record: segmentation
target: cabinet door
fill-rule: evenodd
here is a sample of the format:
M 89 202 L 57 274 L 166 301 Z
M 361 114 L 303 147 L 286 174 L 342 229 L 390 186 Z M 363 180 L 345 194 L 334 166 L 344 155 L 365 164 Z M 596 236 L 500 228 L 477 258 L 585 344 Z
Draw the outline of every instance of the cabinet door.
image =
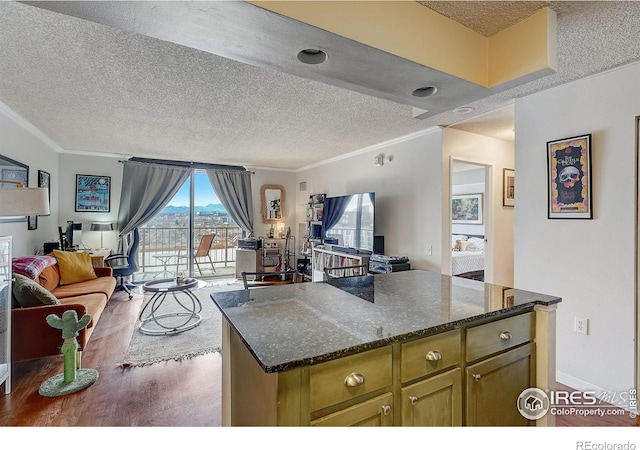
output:
M 534 425 L 531 421 L 524 418 L 517 409 L 517 399 L 524 390 L 535 385 L 534 348 L 533 344 L 526 345 L 467 367 L 466 372 L 467 401 L 466 408 L 466 421 L 468 426 L 523 426 Z
M 393 402 L 393 393 L 387 393 L 380 396 L 318 419 L 311 422 L 311 426 L 393 426 L 393 412 L 392 408 Z
M 411 385 L 401 390 L 402 426 L 462 426 L 462 369 L 455 369 Z

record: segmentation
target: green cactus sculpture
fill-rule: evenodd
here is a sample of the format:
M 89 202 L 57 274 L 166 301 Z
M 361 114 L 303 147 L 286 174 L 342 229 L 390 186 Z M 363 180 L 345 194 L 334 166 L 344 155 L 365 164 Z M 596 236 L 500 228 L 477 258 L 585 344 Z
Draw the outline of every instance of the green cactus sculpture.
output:
M 44 396 L 49 397 L 64 395 L 75 392 L 90 386 L 98 379 L 98 372 L 93 369 L 80 369 L 79 358 L 78 352 L 79 346 L 76 339 L 80 330 L 86 327 L 91 322 L 91 316 L 86 314 L 79 320 L 76 311 L 72 310 L 66 310 L 60 318 L 56 314 L 51 314 L 46 317 L 46 321 L 51 327 L 62 330 L 62 337 L 64 341 L 61 348 L 64 364 L 64 372 L 49 379 L 42 383 L 39 389 L 39 393 Z

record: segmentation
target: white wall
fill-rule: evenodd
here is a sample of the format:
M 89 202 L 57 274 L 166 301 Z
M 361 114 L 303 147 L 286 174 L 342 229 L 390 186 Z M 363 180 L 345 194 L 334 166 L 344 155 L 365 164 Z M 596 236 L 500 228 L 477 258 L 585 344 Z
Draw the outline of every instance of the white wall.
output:
M 116 226 L 122 183 L 123 165 L 119 163 L 117 157 L 93 156 L 63 153 L 60 157 L 60 164 L 62 175 L 59 181 L 59 226 L 65 227 L 68 220 L 82 223 L 82 243 L 91 248 L 100 247 L 100 232 L 90 231 L 91 222 L 112 222 L 115 230 L 111 232 L 104 232 L 104 246 L 113 249 L 117 249 L 117 235 Z M 110 212 L 75 212 L 75 199 L 76 177 L 78 175 L 88 175 L 111 176 Z
M 412 268 L 440 271 L 442 231 L 441 232 L 442 134 L 440 129 L 434 128 L 408 138 L 384 144 L 348 157 L 298 172 L 296 187 L 301 182 L 307 182 L 307 189 L 303 191 L 297 190 L 297 220 L 299 224 L 305 220 L 305 206 L 311 194 L 325 193 L 329 196 L 334 196 L 375 191 L 375 234 L 384 236 L 385 255 L 409 256 Z M 373 157 L 381 152 L 393 159 L 380 167 L 373 166 Z M 429 244 L 432 248 L 432 255 L 427 257 L 426 248 Z
M 557 315 L 557 360 L 558 380 L 577 388 L 593 387 L 610 391 L 626 391 L 634 386 L 635 273 L 634 264 L 635 211 L 636 205 L 635 117 L 640 115 L 640 65 L 636 64 L 568 84 L 518 100 L 516 104 L 516 172 L 517 186 L 515 268 L 516 287 L 562 296 Z M 592 133 L 593 204 L 594 220 L 551 220 L 547 218 L 547 167 L 546 142 L 588 133 Z M 574 315 L 589 319 L 589 336 L 572 332 Z
M 251 179 L 252 187 L 254 218 L 254 233 L 255 237 L 266 237 L 270 224 L 263 223 L 261 215 L 261 187 L 266 184 L 278 184 L 283 186 L 285 190 L 285 213 L 284 230 L 286 233 L 287 227 L 291 227 L 291 233 L 297 239 L 301 238 L 297 236 L 296 213 L 296 186 L 295 182 L 296 176 L 294 172 L 260 169 L 256 169 L 248 168 L 254 172 Z M 298 247 L 298 242 L 295 243 Z
M 486 179 L 485 204 L 491 206 L 490 211 L 485 218 L 485 238 L 494 245 L 488 247 L 485 256 L 485 281 L 506 286 L 513 286 L 514 207 L 502 207 L 502 168 L 514 168 L 514 148 L 513 143 L 506 141 L 483 136 L 454 129 L 446 128 L 443 132 L 443 144 L 442 221 L 442 229 L 451 230 L 450 185 L 450 168 L 452 159 L 483 165 L 490 167 L 489 175 Z M 443 273 L 450 273 L 450 252 L 445 252 L 442 261 Z M 442 245 L 450 245 L 450 233 L 445 233 Z M 516 205 L 521 203 L 516 194 Z M 516 171 L 516 181 L 518 176 Z
M 27 222 L 7 223 L 0 223 L 0 235 L 13 235 L 13 256 L 21 256 L 33 254 L 39 250 L 44 242 L 56 237 L 58 217 L 57 213 L 58 201 L 58 188 L 60 181 L 60 175 L 58 161 L 58 154 L 51 144 L 45 142 L 46 138 L 42 139 L 36 135 L 40 134 L 29 124 L 10 110 L 6 105 L 0 104 L 0 154 L 29 166 L 29 187 L 37 187 L 37 170 L 43 170 L 51 174 L 51 215 L 38 217 L 38 230 L 27 230 Z

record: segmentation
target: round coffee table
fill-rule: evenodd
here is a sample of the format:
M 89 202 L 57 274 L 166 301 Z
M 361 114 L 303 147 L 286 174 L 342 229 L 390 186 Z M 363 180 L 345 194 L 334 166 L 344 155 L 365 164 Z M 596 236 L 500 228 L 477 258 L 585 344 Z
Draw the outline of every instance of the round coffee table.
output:
M 151 297 L 140 312 L 138 328 L 141 333 L 149 335 L 168 335 L 180 333 L 194 328 L 199 325 L 202 319 L 200 315 L 202 308 L 201 302 L 190 290 L 205 287 L 207 282 L 191 278 L 189 278 L 178 284 L 174 279 L 155 280 L 142 284 L 142 293 L 152 293 Z M 175 311 L 168 308 L 161 309 L 167 299 L 173 299 L 176 305 L 180 307 Z M 144 312 L 150 309 L 146 316 Z

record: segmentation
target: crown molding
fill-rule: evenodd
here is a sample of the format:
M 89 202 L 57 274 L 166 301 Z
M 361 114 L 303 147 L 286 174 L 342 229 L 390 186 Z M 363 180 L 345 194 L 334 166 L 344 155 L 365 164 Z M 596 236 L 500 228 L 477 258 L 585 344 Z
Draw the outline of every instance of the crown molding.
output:
M 63 153 L 64 149 L 40 130 L 19 114 L 13 110 L 7 105 L 0 101 L 0 112 L 45 144 L 58 153 Z

